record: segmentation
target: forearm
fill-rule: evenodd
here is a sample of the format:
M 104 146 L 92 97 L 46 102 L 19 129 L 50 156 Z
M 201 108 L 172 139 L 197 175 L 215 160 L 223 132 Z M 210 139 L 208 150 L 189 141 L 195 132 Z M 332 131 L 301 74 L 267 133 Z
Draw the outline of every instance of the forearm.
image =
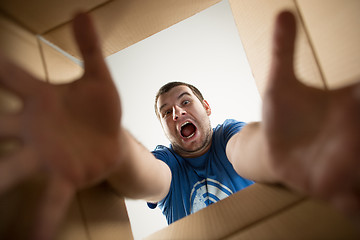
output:
M 142 199 L 150 201 L 157 201 L 163 198 L 167 193 L 171 180 L 171 174 L 166 164 L 157 159 L 125 129 L 121 129 L 119 142 L 121 150 L 119 164 L 116 170 L 108 179 L 108 181 L 118 193 L 129 198 Z
M 227 147 L 227 154 L 230 161 L 233 164 L 234 168 L 239 175 L 245 178 L 253 180 L 257 182 L 265 182 L 274 183 L 278 182 L 278 178 L 274 170 L 274 166 L 271 164 L 268 151 L 268 147 L 266 143 L 264 134 L 261 123 L 250 123 L 245 126 L 241 131 L 232 138 L 230 140 Z

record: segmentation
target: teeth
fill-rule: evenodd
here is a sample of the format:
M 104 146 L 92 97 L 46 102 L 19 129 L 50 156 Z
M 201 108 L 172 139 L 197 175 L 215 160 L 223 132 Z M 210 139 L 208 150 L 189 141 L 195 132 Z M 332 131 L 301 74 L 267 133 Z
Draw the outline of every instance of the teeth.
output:
M 180 129 L 183 129 L 181 128 L 187 124 L 191 124 L 191 122 L 187 121 L 185 122 L 181 125 Z M 195 135 L 195 132 L 192 133 L 192 134 L 185 138 L 189 139 Z
M 187 124 L 191 122 L 186 121 L 188 122 L 184 122 L 181 126 L 181 128 Z
M 188 139 L 194 136 L 195 132 L 193 133 L 186 138 Z

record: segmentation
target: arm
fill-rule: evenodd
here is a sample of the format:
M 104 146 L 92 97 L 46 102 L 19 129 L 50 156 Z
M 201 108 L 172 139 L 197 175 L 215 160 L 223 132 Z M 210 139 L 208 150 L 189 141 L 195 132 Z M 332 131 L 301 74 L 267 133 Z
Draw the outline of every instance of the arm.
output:
M 257 122 L 253 122 L 255 123 L 250 123 L 244 126 L 241 131 L 232 136 L 227 144 L 226 149 L 226 153 L 229 160 L 232 164 L 236 172 L 241 176 L 245 178 L 250 179 L 257 182 L 262 182 L 275 183 L 279 181 L 270 163 L 268 156 L 268 150 L 265 139 L 264 134 L 261 128 L 261 123 Z
M 277 20 L 273 43 L 272 62 L 268 84 L 263 103 L 263 122 L 259 124 L 250 124 L 232 138 L 229 142 L 226 150 L 230 160 L 239 174 L 254 180 L 276 182 L 280 182 L 293 189 L 308 195 L 328 201 L 359 223 L 360 209 L 360 110 L 360 83 L 331 91 L 312 88 L 305 85 L 298 81 L 293 69 L 293 59 L 295 44 L 295 20 L 291 13 L 286 12 L 279 15 Z
M 119 159 L 123 159 L 117 169 L 108 179 L 109 182 L 118 193 L 127 197 L 146 200 L 150 202 L 158 202 L 166 196 L 169 190 L 171 181 L 171 172 L 169 166 L 162 161 L 157 159 L 128 132 L 123 128 L 120 135 L 121 141 L 122 155 Z
M 119 96 L 103 57 L 98 39 L 90 18 L 85 14 L 78 14 L 74 20 L 74 34 L 84 61 L 84 75 L 72 83 L 60 85 L 52 85 L 37 79 L 0 55 L 0 86 L 18 95 L 23 102 L 23 107 L 19 112 L 0 115 L 0 139 L 14 138 L 22 142 L 21 148 L 0 158 L 0 194 L 10 189 L 15 188 L 17 184 L 24 182 L 31 177 L 40 175 L 46 183 L 45 191 L 41 193 L 38 208 L 29 228 L 35 236 L 28 236 L 34 239 L 51 239 L 63 217 L 70 202 L 77 191 L 105 180 L 111 176 L 110 181 L 115 188 L 122 194 L 132 197 L 138 197 L 156 201 L 166 195 L 171 179 L 170 170 L 165 164 L 155 159 L 152 154 L 135 141 L 121 126 L 121 105 Z

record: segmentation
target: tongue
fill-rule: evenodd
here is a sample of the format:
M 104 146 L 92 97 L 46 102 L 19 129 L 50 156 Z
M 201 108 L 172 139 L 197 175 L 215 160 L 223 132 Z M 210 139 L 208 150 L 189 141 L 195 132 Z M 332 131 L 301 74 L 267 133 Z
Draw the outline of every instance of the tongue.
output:
M 195 130 L 195 126 L 192 124 L 187 124 L 181 129 L 181 133 L 183 137 L 189 137 Z

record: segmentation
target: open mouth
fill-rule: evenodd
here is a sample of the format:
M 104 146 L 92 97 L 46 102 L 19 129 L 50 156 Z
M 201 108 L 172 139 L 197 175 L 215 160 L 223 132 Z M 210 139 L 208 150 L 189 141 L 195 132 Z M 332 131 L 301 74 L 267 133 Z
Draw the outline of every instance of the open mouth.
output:
M 181 127 L 180 132 L 182 136 L 183 137 L 188 139 L 194 136 L 194 135 L 196 131 L 196 126 L 193 124 L 189 122 L 186 122 L 181 125 Z

